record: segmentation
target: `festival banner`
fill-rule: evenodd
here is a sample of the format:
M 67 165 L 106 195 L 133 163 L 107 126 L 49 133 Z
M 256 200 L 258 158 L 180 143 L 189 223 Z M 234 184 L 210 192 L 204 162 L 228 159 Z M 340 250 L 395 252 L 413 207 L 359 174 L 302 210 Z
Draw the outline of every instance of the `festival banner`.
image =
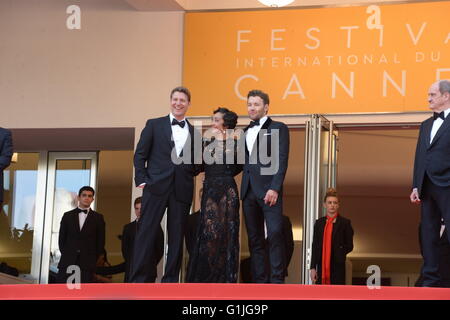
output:
M 192 105 L 188 115 L 210 115 L 213 109 L 219 106 L 228 107 L 242 115 L 246 113 L 246 95 L 250 89 L 261 89 L 270 95 L 270 114 L 346 113 L 427 111 L 427 90 L 435 80 L 450 78 L 450 1 L 389 5 L 302 9 L 295 9 L 230 12 L 194 12 L 185 14 L 183 84 L 192 91 Z

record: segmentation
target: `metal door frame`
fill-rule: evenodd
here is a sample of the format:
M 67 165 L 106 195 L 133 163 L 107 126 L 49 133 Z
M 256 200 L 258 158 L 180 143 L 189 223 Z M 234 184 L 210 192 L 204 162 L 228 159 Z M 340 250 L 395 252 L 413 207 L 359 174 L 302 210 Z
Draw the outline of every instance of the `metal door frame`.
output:
M 314 226 L 315 221 L 323 214 L 321 194 L 321 170 L 324 170 L 321 160 L 321 148 L 323 143 L 321 135 L 324 129 L 330 133 L 328 137 L 327 163 L 327 175 L 326 188 L 331 187 L 336 187 L 337 167 L 337 131 L 333 122 L 318 114 L 313 114 L 310 119 L 306 121 L 305 140 L 305 164 L 304 203 L 302 257 L 302 267 L 301 282 L 304 284 L 311 284 L 309 273 Z
M 39 210 L 40 214 L 39 224 L 35 230 L 39 230 L 42 241 L 40 244 L 36 244 L 36 248 L 40 245 L 42 254 L 39 261 L 34 261 L 32 268 L 34 276 L 37 272 L 38 265 L 40 269 L 37 278 L 40 284 L 48 284 L 48 278 L 50 262 L 51 241 L 53 220 L 54 196 L 56 173 L 56 164 L 57 160 L 91 160 L 90 175 L 90 181 L 89 185 L 96 190 L 97 183 L 98 153 L 96 152 L 48 152 L 47 160 L 46 181 L 43 183 L 43 177 L 38 178 L 38 182 L 45 185 L 45 189 L 39 188 L 39 198 L 45 199 L 44 201 L 45 205 L 43 206 L 44 210 Z M 95 210 L 96 206 L 96 202 L 95 199 L 91 206 Z M 34 251 L 34 242 L 33 245 L 33 258 L 36 253 Z M 41 171 L 40 174 L 44 175 Z

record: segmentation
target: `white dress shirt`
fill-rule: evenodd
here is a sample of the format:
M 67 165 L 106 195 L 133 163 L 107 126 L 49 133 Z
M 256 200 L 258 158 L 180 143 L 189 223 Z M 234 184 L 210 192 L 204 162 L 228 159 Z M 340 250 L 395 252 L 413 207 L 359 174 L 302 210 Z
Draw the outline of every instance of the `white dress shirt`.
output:
M 256 140 L 259 132 L 261 128 L 265 122 L 268 118 L 269 117 L 265 116 L 259 120 L 260 124 L 258 125 L 253 126 L 253 127 L 248 129 L 246 135 L 246 139 L 247 149 L 249 153 L 251 153 Z
M 434 120 L 430 136 L 430 144 L 431 144 L 437 132 L 441 126 L 443 124 L 444 120 L 443 121 L 440 117 L 435 120 Z M 446 110 L 444 110 L 444 117 L 446 118 L 450 112 L 450 108 Z
M 180 128 L 182 127 L 178 125 L 172 125 L 172 120 L 175 119 L 171 112 L 169 116 L 170 118 L 170 122 L 172 130 L 172 135 L 176 150 L 178 156 L 180 156 L 180 154 L 185 144 L 189 134 L 189 128 L 187 122 L 185 118 L 179 122 L 184 121 L 185 121 L 185 125 L 184 128 Z
M 88 215 L 90 212 L 90 208 L 87 208 L 88 212 L 86 215 L 84 212 L 79 212 L 79 219 L 80 231 L 81 231 L 86 220 Z M 85 210 L 79 207 L 77 207 L 81 210 Z
M 172 125 L 172 120 L 176 118 L 170 112 L 169 116 L 172 133 L 172 138 L 174 142 L 177 154 L 177 156 L 180 156 L 180 154 L 185 144 L 189 134 L 189 128 L 187 122 L 185 118 L 179 122 L 184 121 L 185 121 L 185 125 L 183 129 L 178 125 Z M 146 185 L 146 183 L 143 183 L 138 186 L 142 187 Z

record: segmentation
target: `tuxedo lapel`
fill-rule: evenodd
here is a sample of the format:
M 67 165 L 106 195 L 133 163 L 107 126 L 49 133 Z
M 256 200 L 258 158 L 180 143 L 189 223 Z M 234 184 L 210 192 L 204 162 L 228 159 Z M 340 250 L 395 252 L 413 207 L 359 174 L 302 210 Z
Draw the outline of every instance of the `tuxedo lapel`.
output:
M 73 224 L 73 225 L 77 227 L 76 228 L 77 232 L 81 232 L 80 227 L 79 217 L 79 213 L 75 210 L 73 215 L 73 219 L 75 220 Z
M 194 140 L 193 142 L 194 136 L 194 127 L 189 123 L 187 119 L 185 119 L 187 126 L 188 124 L 189 134 L 181 151 L 179 157 L 182 158 L 186 147 L 190 147 L 191 151 L 191 155 L 192 155 L 194 144 Z M 173 146 L 171 147 L 175 147 L 174 143 L 172 140 Z
M 430 144 L 430 148 L 442 135 L 444 131 L 445 132 L 450 126 L 450 116 L 447 116 L 439 129 L 434 137 L 432 143 Z M 430 131 L 431 133 L 431 129 L 430 127 Z M 431 123 L 433 123 L 432 121 Z M 431 126 L 432 128 L 432 125 Z
M 249 155 L 247 143 L 247 137 L 249 126 L 249 125 L 244 129 L 244 133 L 243 138 L 245 143 L 244 147 L 246 156 L 250 156 Z
M 167 116 L 163 118 L 163 120 L 162 127 L 164 135 L 166 138 L 172 149 L 175 147 L 175 144 L 172 138 L 172 130 L 169 116 Z
M 91 224 L 92 220 L 94 219 L 93 214 L 94 214 L 93 210 L 89 210 L 89 213 L 88 213 L 83 225 L 83 226 L 80 231 L 81 232 L 85 231 L 86 229 L 87 231 L 87 226 Z
M 83 226 L 80 231 L 82 232 L 86 230 L 87 229 L 87 225 L 88 225 L 92 218 L 92 211 L 91 209 L 86 218 L 86 220 L 84 220 Z
M 255 150 L 259 150 L 260 143 L 260 139 L 264 137 L 263 134 L 268 128 L 270 125 L 272 121 L 270 117 L 268 117 L 266 121 L 264 123 L 259 131 L 255 141 L 251 149 L 252 153 Z M 255 149 L 255 143 L 257 148 Z M 248 127 L 247 128 L 248 130 Z
M 433 120 L 432 118 L 431 118 L 424 122 L 423 129 L 423 133 L 421 139 L 425 141 L 421 142 L 424 143 L 427 148 L 431 147 L 430 146 L 430 139 Z
M 191 139 L 194 135 L 194 128 L 186 118 L 186 123 L 187 123 L 189 130 L 189 132 Z
M 333 227 L 332 238 L 332 243 L 336 243 L 335 240 L 337 234 L 338 234 L 341 227 L 341 220 L 339 216 L 335 218 L 337 219 L 336 220 Z
M 268 128 L 270 125 L 272 121 L 273 120 L 269 117 L 268 116 L 267 120 L 266 120 L 261 128 L 261 130 L 268 129 Z
M 268 139 L 270 139 L 270 134 L 268 131 L 270 124 L 271 126 L 272 119 L 268 117 L 258 134 L 258 139 L 257 137 L 258 145 L 258 149 L 259 151 L 261 141 L 262 142 L 263 140 L 265 143 L 266 151 L 265 149 L 266 155 L 270 148 L 270 143 L 267 142 Z

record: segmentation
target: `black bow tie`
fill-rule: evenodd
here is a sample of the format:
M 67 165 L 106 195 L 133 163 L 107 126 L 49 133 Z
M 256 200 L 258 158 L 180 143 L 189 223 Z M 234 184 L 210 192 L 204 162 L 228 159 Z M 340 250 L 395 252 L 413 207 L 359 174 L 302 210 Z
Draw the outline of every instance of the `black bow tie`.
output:
M 445 118 L 444 111 L 443 111 L 439 113 L 434 112 L 433 115 L 433 119 L 436 120 L 438 118 L 442 118 L 440 119 L 445 120 Z
M 171 125 L 172 123 L 172 127 L 174 125 L 178 125 L 182 128 L 184 128 L 184 127 L 186 123 L 184 120 L 180 121 L 179 121 L 175 119 L 173 119 Z
M 85 214 L 88 214 L 88 209 L 79 209 L 79 213 L 82 212 Z
M 257 126 L 261 125 L 260 124 L 259 118 L 258 120 L 252 121 L 250 122 L 249 127 L 250 128 L 254 127 L 255 125 Z

